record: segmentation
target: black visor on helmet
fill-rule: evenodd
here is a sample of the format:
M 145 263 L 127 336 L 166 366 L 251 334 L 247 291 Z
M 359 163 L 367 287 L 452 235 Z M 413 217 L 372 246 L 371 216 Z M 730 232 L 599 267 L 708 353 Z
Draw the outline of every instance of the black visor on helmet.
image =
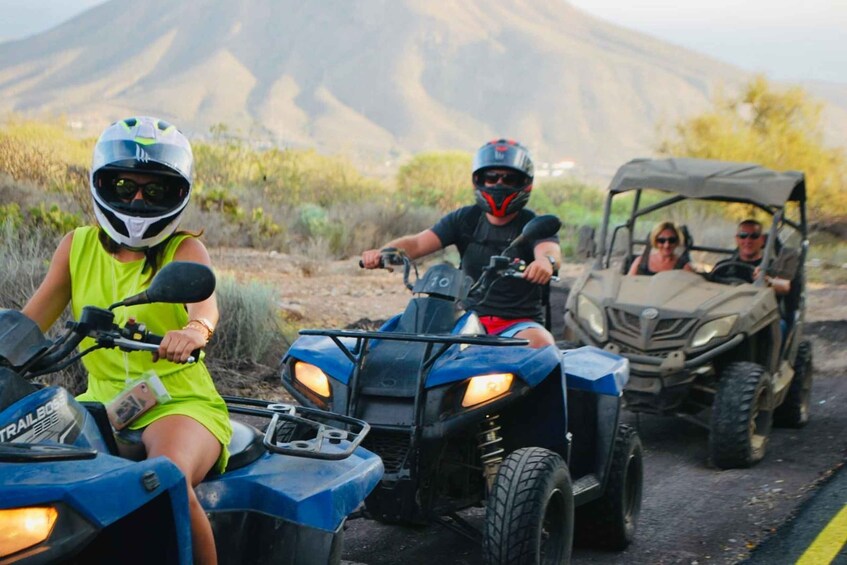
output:
M 519 143 L 512 140 L 500 139 L 486 143 L 478 150 L 473 159 L 472 170 L 474 184 L 479 187 L 483 184 L 482 173 L 490 169 L 512 170 L 525 176 L 524 186 L 531 185 L 534 175 L 534 165 L 527 149 Z
M 117 168 L 104 168 L 95 174 L 94 183 L 99 197 L 112 208 L 139 217 L 157 216 L 180 208 L 185 202 L 185 197 L 188 190 L 188 184 L 183 178 L 160 170 L 150 170 L 146 171 L 134 170 L 132 175 L 127 175 L 127 169 Z M 148 178 L 141 180 L 131 178 L 143 173 Z
M 506 188 L 519 190 L 524 188 L 528 183 L 528 178 L 525 173 L 513 169 L 503 168 L 492 168 L 494 167 L 476 171 L 473 175 L 473 181 L 476 186 L 495 186 L 500 185 Z

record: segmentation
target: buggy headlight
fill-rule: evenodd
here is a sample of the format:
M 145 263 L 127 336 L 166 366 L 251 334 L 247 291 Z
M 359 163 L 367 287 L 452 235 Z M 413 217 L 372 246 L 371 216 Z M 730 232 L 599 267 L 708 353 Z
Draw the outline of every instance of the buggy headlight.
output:
M 325 398 L 330 398 L 330 390 L 329 379 L 321 369 L 314 365 L 301 361 L 294 362 L 293 375 L 295 380 L 316 394 Z
M 691 346 L 695 348 L 705 345 L 714 339 L 727 336 L 731 331 L 738 316 L 736 315 L 730 315 L 710 321 L 702 325 L 695 333 L 691 342 Z
M 583 295 L 579 295 L 577 302 L 577 316 L 588 328 L 596 337 L 603 339 L 606 334 L 606 328 L 605 317 L 600 307 Z
M 0 510 L 0 558 L 7 556 L 42 542 L 50 536 L 58 516 L 58 511 L 52 507 L 28 507 Z
M 462 401 L 462 407 L 468 407 L 476 405 L 506 393 L 510 389 L 513 378 L 512 373 L 504 373 L 472 377 L 469 382 Z

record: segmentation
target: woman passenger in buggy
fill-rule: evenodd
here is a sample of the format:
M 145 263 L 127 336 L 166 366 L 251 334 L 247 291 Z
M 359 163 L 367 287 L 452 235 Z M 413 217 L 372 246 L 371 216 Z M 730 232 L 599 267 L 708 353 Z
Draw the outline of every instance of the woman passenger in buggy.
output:
M 677 269 L 692 270 L 687 253 L 677 254 L 676 250 L 680 247 L 684 249 L 686 244 L 685 237 L 682 229 L 674 223 L 669 221 L 664 221 L 655 225 L 650 234 L 649 239 L 650 244 L 645 247 L 644 253 L 634 260 L 628 272 L 629 275 L 652 275 L 659 272 Z
M 75 229 L 60 240 L 44 280 L 22 310 L 45 331 L 53 325 L 70 302 L 74 318 L 79 319 L 84 304 L 106 308 L 124 298 L 146 290 L 158 269 L 172 261 L 189 261 L 211 266 L 208 252 L 195 234 L 176 230 L 190 199 L 194 157 L 188 140 L 171 124 L 151 117 L 134 117 L 115 122 L 102 133 L 95 146 L 89 186 L 99 227 L 88 226 Z M 87 390 L 76 399 L 106 404 L 122 394 L 127 378 L 135 379 L 152 369 L 160 378 L 172 400 L 154 405 L 135 419 L 116 424 L 140 431 L 147 458 L 165 456 L 186 476 L 194 558 L 197 563 L 215 563 L 217 559 L 212 527 L 192 488 L 201 482 L 212 468 L 222 471 L 226 467 L 231 430 L 227 409 L 202 361 L 185 364 L 192 352 L 207 345 L 219 316 L 214 294 L 200 303 L 184 304 L 154 303 L 115 308 L 115 324 L 125 325 L 131 316 L 153 333 L 164 336 L 154 355 L 126 354 L 117 349 L 99 349 L 81 359 L 88 374 Z M 79 347 L 84 350 L 93 344 L 88 337 Z
M 474 280 L 478 279 L 491 256 L 500 255 L 536 214 L 525 208 L 530 197 L 534 174 L 534 165 L 527 149 L 521 144 L 511 140 L 499 139 L 487 143 L 478 150 L 473 160 L 472 177 L 477 204 L 463 207 L 444 216 L 432 227 L 417 234 L 400 237 L 382 246 L 401 249 L 412 259 L 425 256 L 452 244 L 456 245 L 460 254 L 462 271 Z M 548 239 L 524 242 L 511 250 L 510 254 L 525 261 L 527 265 L 523 278 L 504 278 L 495 282 L 486 300 L 474 308 L 488 334 L 528 339 L 531 347 L 537 348 L 556 343 L 553 337 L 543 325 L 542 285 L 549 283 L 554 272 L 562 262 L 558 235 Z M 380 248 L 363 251 L 362 263 L 365 268 L 373 269 L 380 266 Z

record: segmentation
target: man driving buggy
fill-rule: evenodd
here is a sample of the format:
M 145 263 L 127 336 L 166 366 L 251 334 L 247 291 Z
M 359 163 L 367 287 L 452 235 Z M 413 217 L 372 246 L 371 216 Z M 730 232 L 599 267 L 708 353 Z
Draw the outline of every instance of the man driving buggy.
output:
M 751 283 L 759 277 L 766 239 L 762 224 L 754 219 L 746 219 L 738 224 L 735 237 L 736 245 L 736 250 L 732 257 L 718 262 L 712 272 L 720 270 L 723 275 L 744 280 Z M 787 295 L 791 290 L 791 282 L 797 270 L 797 255 L 782 249 L 766 271 L 764 279 L 767 285 L 773 288 L 775 293 L 779 296 Z
M 457 209 L 443 217 L 432 227 L 417 234 L 403 236 L 387 243 L 383 248 L 396 248 L 404 251 L 413 260 L 427 255 L 455 243 L 459 251 L 462 271 L 474 280 L 478 280 L 492 256 L 501 255 L 536 213 L 525 208 L 530 196 L 534 175 L 534 164 L 525 146 L 512 140 L 499 139 L 488 142 L 479 149 L 473 158 L 472 175 L 476 204 Z M 542 287 L 550 282 L 552 276 L 562 263 L 558 236 L 545 239 L 526 241 L 509 250 L 508 255 L 524 260 L 527 265 L 522 278 L 505 278 L 495 282 L 485 300 L 474 308 L 488 334 L 527 339 L 531 347 L 538 348 L 556 343 L 553 336 L 543 325 Z M 362 266 L 371 269 L 381 267 L 381 249 L 372 249 L 362 252 Z

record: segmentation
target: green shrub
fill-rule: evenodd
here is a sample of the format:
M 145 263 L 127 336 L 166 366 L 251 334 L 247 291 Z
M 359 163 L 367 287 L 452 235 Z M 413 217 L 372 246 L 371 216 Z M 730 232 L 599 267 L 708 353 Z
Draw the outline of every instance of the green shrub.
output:
M 473 193 L 470 174 L 472 163 L 470 154 L 459 152 L 430 152 L 414 156 L 411 161 L 400 168 L 396 176 L 398 196 L 405 201 L 413 205 L 437 208 L 443 212 L 465 205 L 473 203 Z
M 296 206 L 306 203 L 327 206 L 337 202 L 358 202 L 386 190 L 377 180 L 366 178 L 344 158 L 321 155 L 312 150 L 278 149 L 256 149 L 237 139 L 223 139 L 219 137 L 210 143 L 198 142 L 193 143 L 196 175 L 195 180 L 198 192 L 208 199 L 218 202 L 226 198 L 233 198 L 237 201 L 247 194 L 254 192 L 267 208 L 270 204 Z
M 7 119 L 0 130 L 0 171 L 19 181 L 29 181 L 51 191 L 76 193 L 87 191 L 88 181 L 88 172 L 94 140 L 75 138 L 67 128 L 55 123 L 47 123 L 13 117 Z
M 57 243 L 57 239 L 46 232 L 35 230 L 24 232 L 14 217 L 8 215 L 0 223 L 0 263 L 3 267 L 0 271 L 0 308 L 21 309 L 46 275 L 52 254 Z
M 20 310 L 34 293 L 46 275 L 57 240 L 52 234 L 36 229 L 22 231 L 8 215 L 0 224 L 0 263 L 3 267 L 0 271 L 0 308 Z M 85 385 L 85 373 L 80 363 L 76 363 L 62 371 L 38 378 L 39 382 L 66 387 L 73 395 L 83 392 Z M 55 338 L 63 330 L 65 321 L 71 319 L 70 308 L 66 309 L 47 334 Z
M 276 300 L 277 292 L 273 287 L 256 282 L 240 283 L 230 277 L 223 277 L 218 280 L 216 292 L 221 318 L 216 329 L 215 335 L 208 348 L 208 359 L 213 363 L 220 363 L 232 368 L 254 364 L 273 364 L 284 351 L 287 340 L 282 331 Z

